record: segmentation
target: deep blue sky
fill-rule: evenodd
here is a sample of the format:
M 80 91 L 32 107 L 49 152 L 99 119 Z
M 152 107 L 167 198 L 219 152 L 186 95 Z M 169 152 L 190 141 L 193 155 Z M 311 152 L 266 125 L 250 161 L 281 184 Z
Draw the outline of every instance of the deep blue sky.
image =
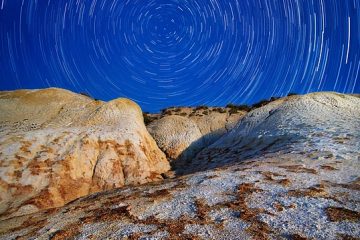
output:
M 172 105 L 224 105 L 229 102 L 240 103 L 250 103 L 272 96 L 283 96 L 290 92 L 302 93 L 329 90 L 351 93 L 360 91 L 360 0 L 132 0 L 0 0 L 0 90 L 11 90 L 21 88 L 61 87 L 77 92 L 87 92 L 95 98 L 106 100 L 127 96 L 139 103 L 144 111 L 155 111 Z

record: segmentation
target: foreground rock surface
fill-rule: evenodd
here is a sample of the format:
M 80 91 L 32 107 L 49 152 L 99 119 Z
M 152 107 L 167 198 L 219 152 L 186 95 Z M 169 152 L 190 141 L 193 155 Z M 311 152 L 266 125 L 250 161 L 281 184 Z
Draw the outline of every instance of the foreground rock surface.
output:
M 318 93 L 282 99 L 252 112 L 239 123 L 237 127 L 209 148 L 203 151 L 200 155 L 216 154 L 207 164 L 193 163 L 190 168 L 196 167 L 201 171 L 170 180 L 98 193 L 77 200 L 61 208 L 56 208 L 30 215 L 11 218 L 0 222 L 0 239 L 11 239 L 22 237 L 26 239 L 41 238 L 66 239 L 70 238 L 81 239 L 278 239 L 360 239 L 360 162 L 359 110 L 360 98 L 330 93 Z M 250 147 L 246 148 L 243 141 L 248 141 Z M 207 161 L 205 157 L 196 160 Z
M 125 99 L 117 99 L 107 103 L 96 101 L 88 97 L 59 89 L 45 89 L 33 91 L 24 90 L 0 93 L 0 188 L 0 211 L 2 219 L 13 216 L 31 213 L 43 209 L 61 206 L 68 202 L 91 193 L 123 186 L 145 183 L 162 179 L 160 174 L 170 169 L 166 158 L 147 131 L 143 122 L 141 109 L 132 101 Z
M 215 169 L 160 183 L 98 193 L 75 201 L 61 208 L 53 209 L 35 214 L 13 218 L 0 222 L 0 239 L 14 239 L 20 236 L 26 239 L 40 238 L 67 239 L 180 239 L 348 239 L 360 238 L 360 199 L 359 194 L 360 186 L 359 175 L 355 165 L 340 161 L 325 159 L 315 160 L 296 154 L 273 158 L 251 159 L 236 166 Z

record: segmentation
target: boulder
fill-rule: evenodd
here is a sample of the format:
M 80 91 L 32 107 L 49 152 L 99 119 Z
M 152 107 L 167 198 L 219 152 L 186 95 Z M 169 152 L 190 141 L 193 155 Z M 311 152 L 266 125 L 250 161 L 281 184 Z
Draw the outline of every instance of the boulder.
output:
M 241 118 L 245 116 L 246 112 L 235 113 L 237 114 L 222 113 L 214 111 L 209 111 L 209 115 L 196 116 L 192 116 L 188 118 L 195 122 L 199 129 L 203 138 L 205 145 L 208 146 L 216 141 L 222 136 L 233 128 L 238 122 Z
M 179 160 L 185 160 L 192 157 L 204 147 L 204 141 L 201 139 L 202 135 L 196 123 L 189 119 L 185 117 L 173 115 L 171 116 L 166 116 L 154 122 L 147 126 L 149 133 L 153 136 L 157 143 L 160 148 L 166 155 L 170 161 Z
M 108 102 L 97 101 L 88 97 L 65 90 L 52 88 L 41 90 L 23 90 L 0 93 L 0 212 L 3 218 L 11 216 L 27 214 L 38 210 L 61 206 L 77 198 L 96 192 L 124 186 L 156 181 L 162 179 L 161 174 L 169 170 L 169 164 L 166 158 L 147 131 L 143 121 L 141 109 L 137 104 L 127 99 L 118 99 Z
M 188 161 L 195 157 L 197 153 L 207 146 L 209 146 L 234 127 L 237 123 L 246 113 L 241 111 L 241 112 L 230 114 L 228 109 L 224 108 L 206 107 L 205 106 L 194 108 L 186 107 L 165 109 L 163 115 L 155 114 L 148 114 L 147 116 L 152 122 L 146 127 L 153 137 L 162 151 L 166 154 L 169 160 L 173 163 L 175 167 L 186 165 Z

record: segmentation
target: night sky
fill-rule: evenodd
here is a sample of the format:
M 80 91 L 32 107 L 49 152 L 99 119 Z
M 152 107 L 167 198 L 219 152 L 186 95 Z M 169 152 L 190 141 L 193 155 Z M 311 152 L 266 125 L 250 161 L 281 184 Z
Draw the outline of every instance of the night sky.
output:
M 334 91 L 350 93 L 360 93 L 360 0 L 0 0 L 0 90 L 27 88 L 61 87 L 77 92 L 86 92 L 97 99 L 108 100 L 120 97 L 127 97 L 139 103 L 144 111 L 154 111 L 171 106 L 216 105 L 221 106 L 227 103 L 251 103 L 273 96 L 283 96 L 291 92 L 304 93 L 318 91 Z

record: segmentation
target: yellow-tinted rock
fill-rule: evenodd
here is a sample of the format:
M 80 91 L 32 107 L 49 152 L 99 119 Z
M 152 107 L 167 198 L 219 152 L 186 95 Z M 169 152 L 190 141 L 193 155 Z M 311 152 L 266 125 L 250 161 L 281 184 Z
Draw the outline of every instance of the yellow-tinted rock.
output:
M 108 102 L 96 101 L 88 97 L 60 89 L 45 89 L 32 91 L 24 90 L 0 93 L 0 212 L 4 218 L 11 216 L 25 214 L 48 208 L 61 206 L 79 197 L 95 192 L 120 187 L 131 184 L 140 184 L 161 179 L 161 174 L 169 170 L 169 165 L 166 158 L 147 131 L 143 122 L 141 109 L 137 104 L 127 99 L 118 99 Z
M 147 126 L 148 130 L 155 140 L 162 151 L 165 152 L 169 160 L 173 161 L 175 168 L 180 167 L 188 161 L 195 157 L 197 153 L 217 140 L 234 127 L 240 119 L 244 117 L 246 113 L 241 111 L 233 114 L 228 113 L 230 109 L 213 107 L 199 107 L 195 108 L 187 107 L 182 107 L 178 108 L 170 108 L 163 111 L 164 115 L 158 116 L 160 114 L 150 114 L 150 117 L 157 118 L 159 119 L 154 120 Z
M 203 147 L 204 147 L 204 143 L 201 139 L 202 135 L 195 122 L 185 117 L 179 116 L 167 116 L 161 119 L 154 122 L 148 126 L 148 130 L 157 142 L 158 146 L 164 151 L 170 160 L 177 160 L 181 159 L 183 160 L 193 156 Z

